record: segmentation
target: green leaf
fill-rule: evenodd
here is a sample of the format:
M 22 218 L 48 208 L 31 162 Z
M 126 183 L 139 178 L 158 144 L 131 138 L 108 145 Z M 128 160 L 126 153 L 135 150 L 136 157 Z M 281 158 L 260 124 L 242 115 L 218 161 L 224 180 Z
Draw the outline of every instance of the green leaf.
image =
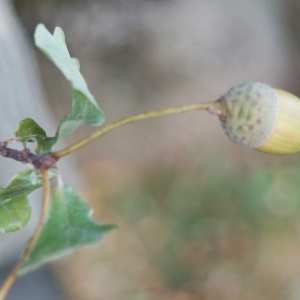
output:
M 46 138 L 46 133 L 34 120 L 30 118 L 26 118 L 20 122 L 18 130 L 15 132 L 15 136 L 22 142 L 25 143 L 29 140 L 31 139 L 42 140 Z
M 41 173 L 37 170 L 24 170 L 13 177 L 6 188 L 0 187 L 0 232 L 4 233 L 18 230 L 24 227 L 28 222 L 30 218 L 31 212 L 31 208 L 28 200 L 27 195 L 43 185 Z M 48 172 L 50 180 L 57 176 L 55 172 L 50 170 Z
M 49 138 L 47 138 L 46 133 L 34 120 L 30 118 L 26 118 L 20 122 L 18 130 L 15 133 L 16 138 L 17 138 L 23 143 L 24 147 L 25 148 L 26 148 L 26 144 L 29 140 L 29 142 L 36 141 L 37 145 L 36 149 L 38 153 L 44 151 L 43 147 L 42 147 L 45 142 L 48 142 Z M 49 149 L 47 148 L 45 150 L 46 151 Z
M 55 187 L 51 194 L 51 205 L 48 217 L 36 244 L 25 263 L 19 274 L 23 274 L 30 270 L 38 267 L 44 263 L 57 257 L 62 255 L 71 250 L 78 247 L 90 244 L 94 244 L 103 238 L 105 234 L 106 234 L 117 227 L 114 225 L 102 225 L 95 222 L 91 217 L 91 210 L 84 200 L 81 199 L 72 188 L 68 187 L 59 188 Z
M 35 44 L 60 70 L 70 82 L 72 86 L 73 104 L 73 109 L 70 115 L 62 117 L 55 136 L 49 140 L 37 142 L 45 149 L 51 150 L 51 147 L 60 139 L 72 133 L 78 127 L 86 124 L 101 125 L 105 120 L 104 114 L 102 112 L 99 108 L 93 96 L 88 89 L 87 85 L 79 70 L 80 66 L 79 61 L 75 58 L 71 58 L 66 45 L 64 33 L 61 28 L 57 27 L 55 30 L 53 35 L 47 30 L 43 24 L 37 26 L 35 33 Z
M 6 188 L 0 187 L 0 206 L 12 200 L 13 198 L 21 196 L 26 196 L 43 185 L 42 176 L 40 171 L 36 170 L 26 170 L 22 171 L 13 177 Z M 49 169 L 48 173 L 50 180 L 57 176 L 55 172 Z M 1 218 L 3 217 L 0 213 Z
M 14 198 L 9 202 L 5 204 L 0 205 L 0 232 L 5 233 L 15 231 L 20 229 L 24 227 L 28 222 L 30 218 L 31 214 L 31 208 L 28 200 L 26 196 L 20 196 Z

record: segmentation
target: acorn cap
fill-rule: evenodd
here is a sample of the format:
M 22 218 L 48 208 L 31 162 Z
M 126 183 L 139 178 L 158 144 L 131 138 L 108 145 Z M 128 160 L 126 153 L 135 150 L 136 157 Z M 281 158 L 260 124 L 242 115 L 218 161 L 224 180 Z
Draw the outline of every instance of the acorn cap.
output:
M 267 85 L 259 82 L 246 82 L 233 87 L 216 101 L 225 109 L 225 113 L 219 117 L 224 131 L 233 142 L 244 147 L 257 148 L 265 143 L 274 131 L 279 112 L 279 101 L 275 90 Z

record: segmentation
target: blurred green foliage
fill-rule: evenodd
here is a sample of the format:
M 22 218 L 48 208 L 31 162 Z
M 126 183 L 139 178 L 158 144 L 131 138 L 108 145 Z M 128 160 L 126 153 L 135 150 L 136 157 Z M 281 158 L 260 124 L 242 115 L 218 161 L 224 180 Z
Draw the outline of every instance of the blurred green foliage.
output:
M 270 165 L 255 169 L 242 171 L 233 166 L 212 162 L 211 157 L 206 166 L 189 165 L 183 169 L 175 166 L 157 165 L 144 173 L 139 182 L 109 199 L 113 206 L 113 211 L 117 210 L 143 245 L 144 256 L 151 261 L 160 274 L 163 274 L 163 280 L 168 289 L 189 291 L 201 299 L 253 299 L 264 293 L 277 299 L 294 299 L 292 298 L 282 298 L 288 288 L 288 281 L 284 281 L 292 274 L 282 276 L 284 272 L 274 272 L 296 263 L 298 258 L 290 255 L 299 250 L 300 198 L 300 172 L 296 164 L 274 166 Z M 240 298 L 236 298 L 233 294 L 237 289 Z M 206 293 L 211 293 L 215 298 L 209 298 Z M 231 286 L 227 286 L 228 279 Z M 227 298 L 226 293 L 232 295 Z M 278 295 L 274 296 L 275 290 Z

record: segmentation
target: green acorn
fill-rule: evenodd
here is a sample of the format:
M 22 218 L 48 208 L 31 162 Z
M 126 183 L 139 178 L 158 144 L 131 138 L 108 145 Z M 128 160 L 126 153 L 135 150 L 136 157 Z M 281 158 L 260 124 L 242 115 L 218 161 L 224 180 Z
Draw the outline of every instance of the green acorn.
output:
M 219 114 L 219 118 L 224 131 L 233 142 L 239 145 L 246 147 L 254 148 L 263 152 L 280 155 L 294 153 L 300 151 L 300 99 L 293 95 L 284 91 L 274 89 L 265 84 L 257 82 L 246 82 L 233 87 L 218 99 L 217 103 L 221 108 L 222 113 Z

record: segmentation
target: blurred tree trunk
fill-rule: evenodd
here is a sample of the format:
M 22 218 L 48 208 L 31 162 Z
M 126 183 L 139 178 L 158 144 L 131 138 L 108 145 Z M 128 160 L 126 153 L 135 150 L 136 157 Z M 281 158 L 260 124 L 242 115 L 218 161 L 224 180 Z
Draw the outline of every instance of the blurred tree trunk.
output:
M 19 122 L 25 118 L 30 117 L 36 120 L 44 129 L 52 134 L 55 130 L 54 125 L 55 123 L 51 115 L 50 109 L 47 105 L 42 89 L 33 52 L 23 31 L 22 27 L 13 11 L 10 1 L 6 0 L 0 1 L 0 106 L 1 104 L 0 115 L 1 122 L 0 131 L 0 141 L 14 137 L 14 132 L 18 127 Z M 7 264 L 20 253 L 21 248 L 29 237 L 34 228 L 38 218 L 41 204 L 41 191 L 35 194 L 33 205 L 32 217 L 28 225 L 22 230 L 15 233 L 5 234 L 0 234 L 0 268 Z M 0 186 L 6 186 L 10 178 L 25 167 L 19 163 L 0 157 Z

